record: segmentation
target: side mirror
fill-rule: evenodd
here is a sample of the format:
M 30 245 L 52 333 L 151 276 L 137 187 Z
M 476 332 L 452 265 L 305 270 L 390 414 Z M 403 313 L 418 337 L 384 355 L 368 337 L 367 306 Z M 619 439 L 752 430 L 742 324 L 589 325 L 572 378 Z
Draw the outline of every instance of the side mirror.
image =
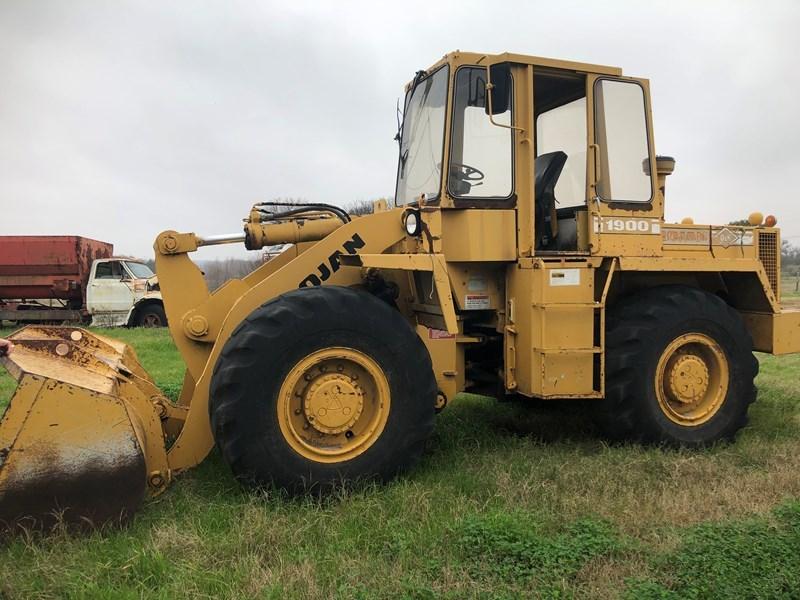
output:
M 488 66 L 487 81 L 491 83 L 491 89 L 487 89 L 487 100 L 485 108 L 487 114 L 492 115 L 502 114 L 509 110 L 511 97 L 511 81 L 510 65 L 505 63 Z

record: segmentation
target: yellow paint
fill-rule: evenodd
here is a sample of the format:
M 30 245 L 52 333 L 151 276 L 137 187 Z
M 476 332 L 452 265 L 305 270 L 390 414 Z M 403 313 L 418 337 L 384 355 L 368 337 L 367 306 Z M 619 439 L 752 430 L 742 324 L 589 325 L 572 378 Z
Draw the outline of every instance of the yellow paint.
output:
M 727 394 L 729 383 L 729 368 L 726 355 L 715 341 L 707 335 L 698 333 L 689 333 L 680 336 L 671 342 L 664 350 L 657 364 L 654 385 L 659 406 L 667 418 L 679 425 L 693 427 L 701 425 L 713 417 L 723 405 Z
M 386 375 L 374 360 L 360 351 L 348 348 L 329 348 L 311 353 L 293 367 L 280 389 L 277 405 L 277 415 L 281 433 L 288 444 L 299 454 L 310 460 L 325 463 L 335 463 L 350 460 L 361 454 L 373 445 L 383 431 L 391 409 L 391 396 Z

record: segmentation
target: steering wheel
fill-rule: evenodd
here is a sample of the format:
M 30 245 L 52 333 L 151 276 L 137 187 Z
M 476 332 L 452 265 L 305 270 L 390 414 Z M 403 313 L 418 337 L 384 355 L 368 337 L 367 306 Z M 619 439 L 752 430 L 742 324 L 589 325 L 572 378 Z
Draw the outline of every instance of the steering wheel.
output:
M 470 183 L 473 186 L 480 185 L 485 176 L 485 174 L 479 169 L 463 163 L 451 162 L 450 164 L 451 176 L 455 175 L 462 181 Z

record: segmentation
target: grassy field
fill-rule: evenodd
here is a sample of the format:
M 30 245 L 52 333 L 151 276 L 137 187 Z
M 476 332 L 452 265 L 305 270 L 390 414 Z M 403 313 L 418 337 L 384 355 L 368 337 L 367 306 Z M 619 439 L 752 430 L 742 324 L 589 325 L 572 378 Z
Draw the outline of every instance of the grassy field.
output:
M 784 276 L 781 279 L 781 292 L 782 300 L 795 305 L 800 299 L 800 278 L 793 276 Z
M 736 443 L 701 451 L 672 451 L 636 446 L 608 446 L 599 438 L 580 407 L 573 405 L 510 405 L 475 396 L 461 396 L 438 419 L 435 435 L 420 468 L 391 484 L 342 493 L 324 501 L 288 499 L 277 492 L 255 494 L 242 491 L 215 452 L 200 467 L 180 477 L 165 495 L 145 505 L 129 528 L 77 536 L 66 533 L 15 539 L 0 546 L 0 598 L 100 597 L 435 598 L 597 597 L 601 598 L 800 598 L 800 405 L 798 401 L 800 356 L 762 357 L 758 401 L 751 409 L 751 423 Z M 143 364 L 171 395 L 178 393 L 183 367 L 166 331 L 116 330 L 108 334 L 133 343 Z M 0 376 L 0 405 L 8 399 L 14 386 L 6 374 Z

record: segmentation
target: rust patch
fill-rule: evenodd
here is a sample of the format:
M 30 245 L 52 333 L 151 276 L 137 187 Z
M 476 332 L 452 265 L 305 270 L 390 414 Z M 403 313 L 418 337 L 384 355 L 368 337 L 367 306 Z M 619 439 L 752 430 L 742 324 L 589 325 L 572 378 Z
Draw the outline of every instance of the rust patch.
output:
M 146 469 L 144 458 L 139 451 L 118 457 L 115 462 L 101 461 L 95 465 L 88 461 L 81 469 L 62 470 L 60 458 L 53 454 L 40 456 L 43 466 L 34 473 L 21 478 L 9 478 L 0 494 L 0 532 L 7 534 L 18 532 L 23 529 L 50 530 L 62 523 L 72 528 L 89 529 L 106 524 L 124 524 L 132 517 L 145 495 Z

